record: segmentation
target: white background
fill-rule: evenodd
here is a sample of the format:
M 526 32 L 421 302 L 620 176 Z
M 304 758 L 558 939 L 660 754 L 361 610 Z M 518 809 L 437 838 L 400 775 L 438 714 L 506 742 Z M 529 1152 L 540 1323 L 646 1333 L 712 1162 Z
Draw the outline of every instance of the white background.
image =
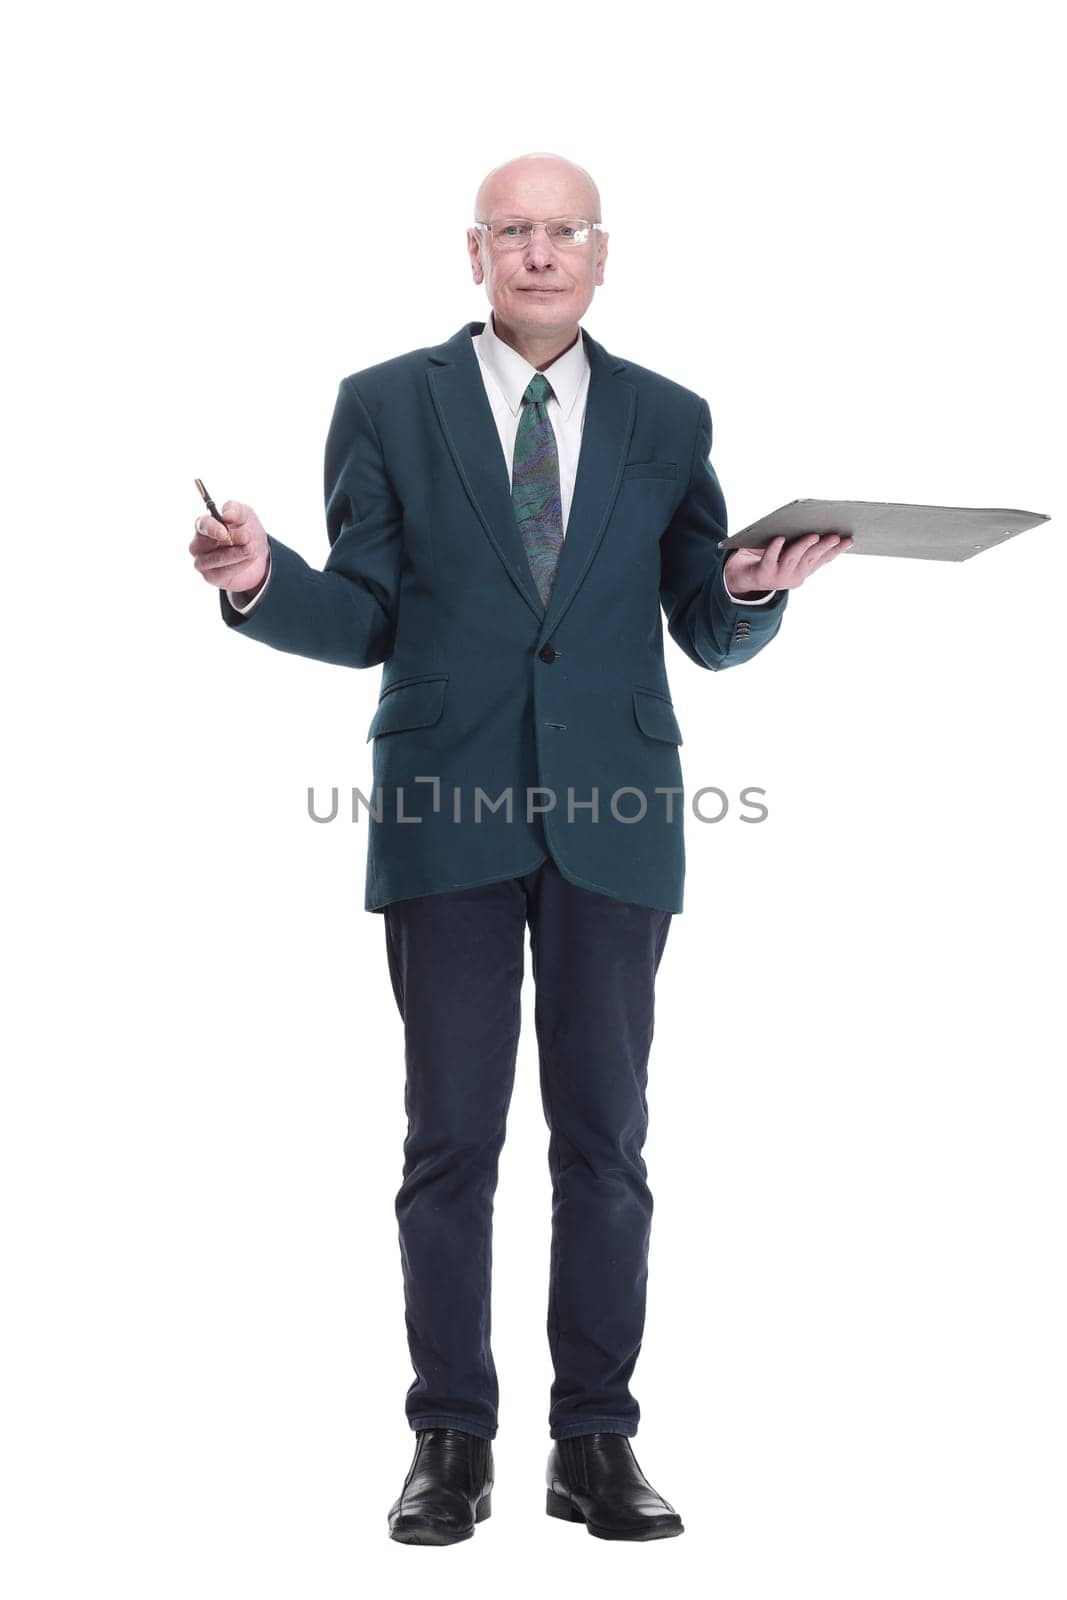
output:
M 494 1592 L 522 1570 L 534 1593 L 601 1583 L 635 1597 L 654 1584 L 725 1599 L 1062 1596 L 1065 1404 L 1062 980 L 1063 433 L 1058 75 L 1041 5 L 569 8 L 252 7 L 215 3 L 160 14 L 131 6 L 57 7 L 15 32 L 5 71 L 9 328 L 5 339 L 8 1023 L 2 1139 L 5 1590 L 13 1597 L 342 1597 L 378 1579 L 399 1594 Z M 413 1450 L 395 1213 L 404 1139 L 402 1029 L 388 983 L 382 919 L 363 912 L 365 824 L 311 825 L 306 786 L 367 786 L 378 679 L 274 652 L 227 630 L 188 553 L 200 474 L 218 501 L 240 498 L 316 566 L 326 559 L 321 452 L 340 377 L 487 315 L 464 249 L 477 182 L 490 167 L 528 149 L 554 149 L 590 167 L 600 184 L 611 255 L 585 325 L 604 345 L 706 395 L 731 529 L 804 495 L 1027 507 L 1053 520 L 961 566 L 844 557 L 794 596 L 773 646 L 740 671 L 704 673 L 666 641 L 688 786 L 766 787 L 766 825 L 688 823 L 688 888 L 660 969 L 646 1155 L 656 1203 L 636 1454 L 688 1525 L 681 1540 L 613 1546 L 545 1517 L 549 1183 L 527 971 L 524 1035 L 496 1206 L 494 1344 L 502 1392 L 493 1516 L 468 1544 L 435 1556 L 391 1543 L 385 1523 Z

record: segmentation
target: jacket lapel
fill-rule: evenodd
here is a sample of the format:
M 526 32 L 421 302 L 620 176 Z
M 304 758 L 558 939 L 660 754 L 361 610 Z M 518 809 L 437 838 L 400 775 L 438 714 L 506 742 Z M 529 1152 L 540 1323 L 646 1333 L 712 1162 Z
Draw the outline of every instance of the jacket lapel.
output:
M 452 338 L 430 351 L 427 377 L 432 401 L 449 448 L 473 506 L 506 572 L 542 623 L 540 639 L 544 640 L 558 623 L 582 581 L 602 539 L 617 495 L 632 432 L 636 400 L 635 386 L 619 377 L 626 364 L 610 355 L 582 328 L 590 366 L 590 379 L 574 494 L 556 575 L 546 611 L 538 595 L 514 513 L 507 467 L 471 337 L 482 330 L 484 322 L 465 324 Z
M 558 624 L 582 582 L 602 540 L 617 496 L 632 434 L 636 405 L 636 388 L 620 376 L 627 364 L 611 355 L 582 328 L 590 365 L 589 387 L 574 492 L 563 545 L 540 637 L 545 639 Z

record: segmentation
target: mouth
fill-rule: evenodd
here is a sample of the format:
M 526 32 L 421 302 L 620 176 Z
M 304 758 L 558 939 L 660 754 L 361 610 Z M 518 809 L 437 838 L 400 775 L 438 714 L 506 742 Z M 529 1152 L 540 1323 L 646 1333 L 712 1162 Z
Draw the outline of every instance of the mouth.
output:
M 532 287 L 520 288 L 519 292 L 541 295 L 546 295 L 566 292 L 565 290 L 559 289 L 538 288 Z

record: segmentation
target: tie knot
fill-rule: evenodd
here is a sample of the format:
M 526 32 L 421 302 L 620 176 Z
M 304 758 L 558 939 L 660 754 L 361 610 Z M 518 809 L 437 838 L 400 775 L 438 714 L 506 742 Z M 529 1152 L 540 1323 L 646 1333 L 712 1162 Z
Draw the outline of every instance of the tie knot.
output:
M 543 374 L 538 373 L 530 381 L 523 396 L 524 403 L 531 402 L 543 402 L 553 391 L 550 383 Z

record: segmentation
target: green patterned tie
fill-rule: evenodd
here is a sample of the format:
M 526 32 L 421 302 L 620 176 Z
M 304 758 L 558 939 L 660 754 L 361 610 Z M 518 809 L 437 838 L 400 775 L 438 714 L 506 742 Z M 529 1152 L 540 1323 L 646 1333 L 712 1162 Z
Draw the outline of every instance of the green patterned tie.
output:
M 512 498 L 525 551 L 541 599 L 547 608 L 563 541 L 562 505 L 556 440 L 545 402 L 553 392 L 549 381 L 540 373 L 531 378 L 523 397 L 524 406 L 516 435 L 512 477 Z

